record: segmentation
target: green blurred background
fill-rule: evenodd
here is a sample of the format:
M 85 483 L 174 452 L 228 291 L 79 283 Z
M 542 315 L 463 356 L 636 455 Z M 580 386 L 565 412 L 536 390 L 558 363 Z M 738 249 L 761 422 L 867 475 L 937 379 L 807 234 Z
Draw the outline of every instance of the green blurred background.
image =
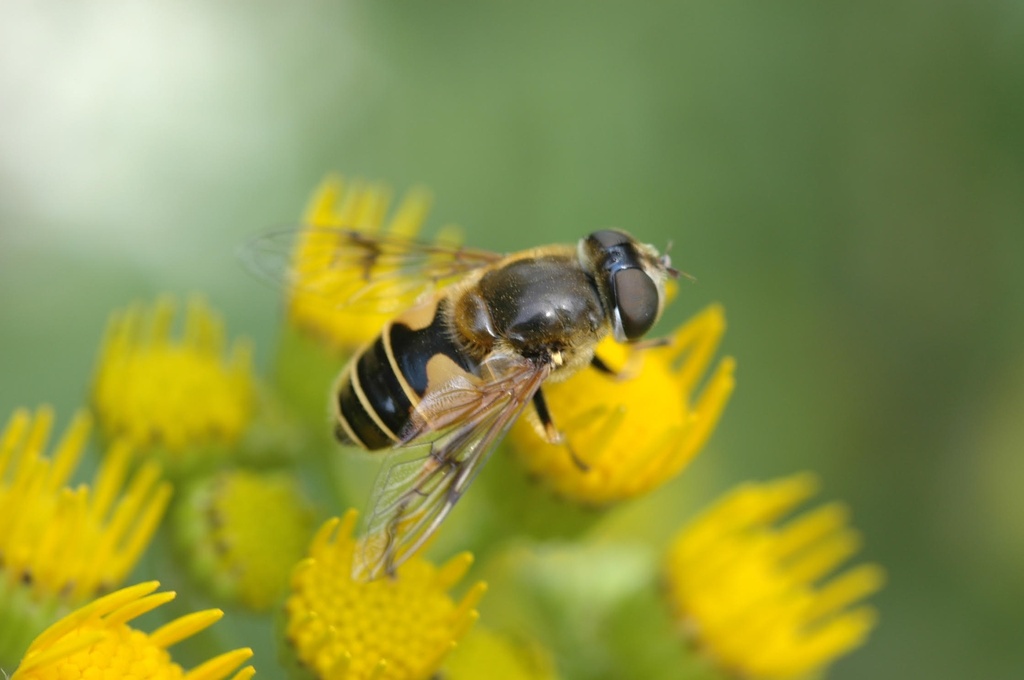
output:
M 926 0 L 840 3 L 749 1 L 720 3 L 517 3 L 486 8 L 468 1 L 404 3 L 161 3 L 91 6 L 70 2 L 3 3 L 0 17 L 0 419 L 17 406 L 53 402 L 63 422 L 82 401 L 108 311 L 161 292 L 203 291 L 226 316 L 231 333 L 254 336 L 262 366 L 270 363 L 280 313 L 275 295 L 245 272 L 234 255 L 237 246 L 262 230 L 295 222 L 314 186 L 328 170 L 388 181 L 398 190 L 423 182 L 437 195 L 431 223 L 458 222 L 475 245 L 502 250 L 576 238 L 595 227 L 622 226 L 658 245 L 673 240 L 673 262 L 699 279 L 683 288 L 666 321 L 674 324 L 710 301 L 724 302 L 731 322 L 724 347 L 739 360 L 738 390 L 703 458 L 699 503 L 738 481 L 813 469 L 824 478 L 824 498 L 845 498 L 866 538 L 865 556 L 888 567 L 891 582 L 876 600 L 883 618 L 868 647 L 837 664 L 830 678 L 1018 678 L 1024 676 L 1024 173 L 1024 3 Z

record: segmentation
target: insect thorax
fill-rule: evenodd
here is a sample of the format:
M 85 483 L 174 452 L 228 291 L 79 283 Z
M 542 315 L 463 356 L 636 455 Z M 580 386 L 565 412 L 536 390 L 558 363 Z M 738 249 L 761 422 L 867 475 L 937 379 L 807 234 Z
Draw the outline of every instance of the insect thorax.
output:
M 545 358 L 553 352 L 572 352 L 575 348 L 592 346 L 607 330 L 606 315 L 596 285 L 590 275 L 581 268 L 573 254 L 557 254 L 519 259 L 486 272 L 472 291 L 467 292 L 460 307 L 472 320 L 469 330 L 478 343 L 483 335 L 505 343 L 518 353 L 529 358 Z

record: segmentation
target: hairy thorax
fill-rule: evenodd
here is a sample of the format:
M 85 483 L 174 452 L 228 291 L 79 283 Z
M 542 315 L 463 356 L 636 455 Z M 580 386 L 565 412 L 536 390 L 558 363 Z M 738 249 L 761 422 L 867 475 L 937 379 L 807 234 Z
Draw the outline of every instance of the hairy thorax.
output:
M 594 346 L 608 331 L 608 323 L 597 288 L 592 278 L 576 262 L 574 254 L 567 253 L 518 259 L 501 267 L 486 271 L 474 285 L 466 287 L 457 297 L 453 315 L 453 326 L 478 359 L 495 350 L 508 350 L 536 361 L 555 363 L 555 374 L 565 369 L 570 373 L 590 360 Z

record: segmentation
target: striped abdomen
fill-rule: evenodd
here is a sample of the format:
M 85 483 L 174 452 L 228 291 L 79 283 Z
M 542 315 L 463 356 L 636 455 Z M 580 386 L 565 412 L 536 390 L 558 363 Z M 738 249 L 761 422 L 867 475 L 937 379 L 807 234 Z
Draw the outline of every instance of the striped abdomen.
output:
M 453 337 L 445 320 L 447 301 L 442 299 L 411 309 L 387 324 L 373 343 L 351 359 L 336 381 L 333 410 L 337 420 L 335 432 L 340 441 L 372 450 L 390 447 L 400 441 L 414 409 L 428 390 L 435 389 L 460 374 L 476 374 L 477 364 Z

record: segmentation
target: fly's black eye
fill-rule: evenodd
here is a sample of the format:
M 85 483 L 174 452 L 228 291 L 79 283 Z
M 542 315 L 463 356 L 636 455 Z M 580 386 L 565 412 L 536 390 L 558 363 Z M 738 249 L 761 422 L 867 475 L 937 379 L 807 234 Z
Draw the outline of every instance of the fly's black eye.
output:
M 657 320 L 659 309 L 659 291 L 653 280 L 642 269 L 622 269 L 614 274 L 615 303 L 621 322 L 622 330 L 627 340 L 635 340 L 647 333 Z
M 644 269 L 644 257 L 634 239 L 627 233 L 617 230 L 601 230 L 591 233 L 581 244 L 581 248 L 590 259 L 587 264 L 594 268 L 594 275 L 599 281 L 605 294 L 611 297 L 610 304 L 614 306 L 614 335 L 619 342 L 639 339 L 651 329 L 658 318 L 661 300 L 659 287 Z
M 625 233 L 617 230 L 600 230 L 590 234 L 588 239 L 597 244 L 601 249 L 605 249 L 631 242 L 632 239 Z

